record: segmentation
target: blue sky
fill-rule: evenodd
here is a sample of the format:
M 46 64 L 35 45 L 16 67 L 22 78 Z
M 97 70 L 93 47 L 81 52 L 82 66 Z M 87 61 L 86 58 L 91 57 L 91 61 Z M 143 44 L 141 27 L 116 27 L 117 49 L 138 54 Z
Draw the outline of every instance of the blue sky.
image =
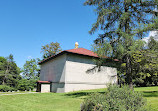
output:
M 91 45 L 93 41 L 97 36 L 97 32 L 95 35 L 90 35 L 88 32 L 95 21 L 96 20 L 96 16 L 94 12 L 92 7 L 83 6 L 84 0 L 28 0 L 1 0 L 0 3 L 0 55 L 5 57 L 10 54 L 14 54 L 14 59 L 19 67 L 22 67 L 26 60 L 28 60 L 31 58 L 41 58 L 42 54 L 40 53 L 42 44 L 43 46 L 51 42 L 59 42 L 63 50 L 73 49 L 76 41 L 79 43 L 79 46 L 87 49 L 91 49 Z

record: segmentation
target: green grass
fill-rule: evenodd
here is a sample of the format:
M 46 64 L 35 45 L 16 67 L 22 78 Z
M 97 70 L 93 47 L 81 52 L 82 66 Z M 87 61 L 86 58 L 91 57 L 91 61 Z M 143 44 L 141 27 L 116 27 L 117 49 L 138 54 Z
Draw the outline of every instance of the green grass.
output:
M 150 110 L 153 111 L 158 111 L 158 87 L 139 87 L 141 88 L 137 88 L 133 89 L 136 91 L 142 92 L 144 97 L 147 99 L 147 103 L 149 108 L 150 106 Z
M 13 95 L 6 95 L 0 96 L 0 111 L 79 111 L 80 107 L 80 105 L 84 99 L 86 97 L 91 93 L 98 92 L 102 93 L 105 92 L 106 89 L 99 89 L 95 90 L 90 90 L 82 91 L 67 93 L 41 93 L 31 94 Z M 148 107 L 150 106 L 151 111 L 155 109 L 155 111 L 157 110 L 158 111 L 158 87 L 142 87 L 140 88 L 135 88 L 135 91 L 139 91 L 143 93 L 144 97 L 147 99 Z
M 0 92 L 0 96 L 2 94 L 11 94 L 24 93 L 31 93 L 28 91 L 24 92 L 26 91 L 20 91 L 18 92 Z M 32 90 L 31 92 L 33 92 Z M 35 91 L 34 90 L 34 92 L 35 92 Z

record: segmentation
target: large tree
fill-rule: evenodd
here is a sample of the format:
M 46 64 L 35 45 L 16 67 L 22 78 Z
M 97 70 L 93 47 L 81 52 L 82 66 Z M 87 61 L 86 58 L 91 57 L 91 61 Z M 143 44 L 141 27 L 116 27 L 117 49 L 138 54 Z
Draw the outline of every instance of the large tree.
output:
M 26 62 L 23 67 L 22 71 L 22 75 L 24 79 L 31 80 L 31 79 L 36 80 L 40 79 L 39 78 L 39 73 L 40 69 L 38 65 L 38 60 L 34 59 L 33 59 L 26 61 Z
M 45 59 L 51 56 L 55 55 L 60 52 L 62 51 L 62 50 L 59 43 L 57 41 L 56 43 L 52 42 L 49 44 L 44 45 L 46 46 L 42 46 L 41 51 L 43 54 L 43 59 Z
M 4 85 L 8 85 L 14 87 L 16 87 L 18 82 L 18 80 L 20 77 L 20 67 L 19 69 L 14 61 L 13 55 L 11 53 L 8 57 L 4 58 L 5 57 L 0 57 L 0 84 Z
M 98 37 L 95 41 L 96 44 L 105 44 L 103 45 L 99 45 L 100 48 L 97 48 L 102 51 L 96 51 L 98 52 L 102 52 L 102 57 L 105 56 L 110 56 L 110 57 L 119 59 L 123 64 L 123 61 L 126 65 L 126 81 L 128 85 L 132 88 L 132 59 L 132 54 L 137 50 L 142 50 L 143 46 L 143 45 L 142 41 L 138 40 L 144 35 L 144 31 L 147 31 L 147 27 L 146 30 L 141 30 L 143 29 L 153 22 L 152 15 L 156 4 L 154 0 L 88 0 L 83 4 L 96 7 L 97 21 L 93 24 L 92 29 L 89 31 L 91 35 L 92 34 L 98 29 L 102 30 L 103 32 L 101 35 L 100 33 Z

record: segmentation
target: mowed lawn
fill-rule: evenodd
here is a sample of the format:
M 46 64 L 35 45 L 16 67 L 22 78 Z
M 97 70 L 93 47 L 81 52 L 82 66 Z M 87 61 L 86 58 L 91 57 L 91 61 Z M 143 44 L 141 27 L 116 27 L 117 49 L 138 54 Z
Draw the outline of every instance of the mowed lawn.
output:
M 94 90 L 82 91 L 67 93 L 44 93 L 28 94 L 10 95 L 1 95 L 0 98 L 0 111 L 79 111 L 80 109 L 80 105 L 84 99 L 85 98 L 91 93 L 98 92 L 105 92 L 106 89 L 100 89 L 98 90 Z M 148 107 L 150 107 L 150 110 L 153 111 L 158 111 L 158 87 L 142 87 L 140 88 L 135 88 L 135 91 L 139 91 L 143 93 L 144 97 L 147 99 Z

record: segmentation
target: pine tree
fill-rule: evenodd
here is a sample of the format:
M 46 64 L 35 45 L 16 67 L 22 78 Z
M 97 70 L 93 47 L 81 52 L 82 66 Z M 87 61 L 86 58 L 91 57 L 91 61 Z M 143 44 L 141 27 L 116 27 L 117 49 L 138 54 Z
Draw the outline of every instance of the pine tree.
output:
M 103 32 L 103 34 L 99 34 L 98 38 L 95 40 L 95 44 L 105 44 L 98 49 L 102 51 L 96 51 L 98 52 L 102 52 L 102 56 L 111 56 L 112 58 L 116 58 L 120 60 L 120 62 L 125 62 L 126 64 L 126 79 L 127 85 L 128 83 L 131 89 L 132 87 L 132 63 L 131 65 L 132 54 L 137 50 L 141 50 L 143 47 L 143 43 L 139 39 L 143 37 L 144 33 L 144 32 L 148 30 L 148 25 L 153 23 L 152 14 L 156 4 L 156 2 L 152 0 L 88 0 L 83 4 L 96 7 L 97 20 L 93 25 L 89 33 L 92 34 L 98 29 L 101 29 Z
M 16 87 L 18 82 L 18 80 L 20 77 L 20 68 L 18 68 L 15 62 L 12 54 L 11 53 L 8 57 L 4 58 L 5 57 L 0 57 L 0 84 L 4 85 L 8 85 L 12 87 Z

